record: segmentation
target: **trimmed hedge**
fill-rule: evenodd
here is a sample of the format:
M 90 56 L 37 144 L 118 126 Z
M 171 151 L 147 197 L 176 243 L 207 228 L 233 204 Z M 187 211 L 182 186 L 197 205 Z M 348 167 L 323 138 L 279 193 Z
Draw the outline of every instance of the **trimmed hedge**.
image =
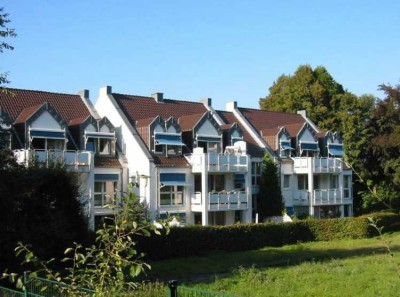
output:
M 226 226 L 190 226 L 179 228 L 171 228 L 169 235 L 155 236 L 138 239 L 138 246 L 139 250 L 145 253 L 150 259 L 165 259 L 175 257 L 182 257 L 203 255 L 215 250 L 230 251 L 240 251 L 261 248 L 267 246 L 279 246 L 301 242 L 318 241 L 327 241 L 335 239 L 350 238 L 364 238 L 377 235 L 377 231 L 369 224 L 368 217 L 373 217 L 379 220 L 378 226 L 383 226 L 383 232 L 394 231 L 400 230 L 400 215 L 389 213 L 378 213 L 352 218 L 328 219 L 324 220 L 308 220 L 285 223 L 242 224 Z

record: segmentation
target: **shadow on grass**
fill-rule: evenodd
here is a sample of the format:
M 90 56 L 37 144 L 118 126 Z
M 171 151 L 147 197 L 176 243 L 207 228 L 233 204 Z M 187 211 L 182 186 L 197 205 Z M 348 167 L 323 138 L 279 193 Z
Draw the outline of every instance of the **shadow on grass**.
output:
M 195 283 L 200 282 L 205 283 L 214 281 L 216 277 L 230 277 L 238 267 L 248 268 L 252 267 L 260 269 L 267 268 L 295 266 L 305 262 L 322 262 L 334 259 L 342 259 L 388 253 L 382 242 L 378 242 L 373 246 L 347 249 L 343 248 L 336 248 L 316 249 L 300 244 L 287 249 L 281 248 L 267 248 L 258 250 L 238 252 L 214 252 L 206 256 L 198 257 L 181 258 L 172 260 L 167 260 L 153 263 L 153 270 L 147 273 L 147 275 L 144 279 L 150 281 L 166 281 L 174 279 L 184 283 Z M 391 245 L 392 252 L 400 251 L 400 245 Z

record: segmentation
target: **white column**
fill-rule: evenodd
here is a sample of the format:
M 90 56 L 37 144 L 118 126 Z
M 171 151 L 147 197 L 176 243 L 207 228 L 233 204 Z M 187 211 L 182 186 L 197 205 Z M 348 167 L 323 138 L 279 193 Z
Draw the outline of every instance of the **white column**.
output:
M 201 195 L 202 197 L 202 225 L 204 226 L 208 225 L 208 207 L 209 203 L 208 190 L 208 171 L 206 154 L 202 154 L 202 171 L 201 169 L 202 191 Z
M 314 216 L 314 186 L 313 181 L 314 183 L 313 172 L 313 158 L 311 157 L 306 158 L 308 159 L 307 164 L 308 162 L 308 183 L 309 201 L 309 210 L 310 216 Z
M 251 159 L 249 155 L 248 158 L 248 170 L 246 174 L 245 175 L 246 188 L 247 202 L 248 209 L 245 211 L 244 215 L 244 219 L 245 223 L 251 223 L 252 221 L 252 184 L 251 171 L 252 173 L 251 166 Z

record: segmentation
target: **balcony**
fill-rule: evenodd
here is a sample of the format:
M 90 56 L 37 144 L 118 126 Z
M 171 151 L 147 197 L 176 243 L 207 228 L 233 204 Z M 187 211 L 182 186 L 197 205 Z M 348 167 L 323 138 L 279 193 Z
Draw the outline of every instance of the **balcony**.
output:
M 227 191 L 229 192 L 221 191 L 223 192 L 216 193 L 212 192 L 207 194 L 209 203 L 207 209 L 210 211 L 216 211 L 239 210 L 244 210 L 248 209 L 248 204 L 247 193 L 244 191 Z M 203 204 L 201 192 L 196 192 L 193 196 L 191 201 L 192 211 L 201 211 Z
M 248 171 L 248 162 L 250 156 L 246 155 L 217 154 L 219 153 L 211 153 L 206 154 L 202 153 L 195 153 L 185 156 L 191 165 L 193 173 L 201 173 L 205 165 L 208 172 L 219 172 L 223 173 L 246 172 Z
M 48 167 L 50 164 L 57 163 L 65 165 L 67 170 L 71 171 L 80 172 L 89 172 L 91 164 L 91 153 L 87 151 L 73 151 L 53 150 L 35 149 L 30 150 L 21 150 L 16 152 L 16 156 L 19 163 L 27 165 L 30 161 L 35 161 Z
M 319 190 L 314 190 L 314 205 L 330 205 L 343 204 L 343 193 L 341 189 L 317 189 Z
M 342 160 L 337 158 L 321 157 L 295 157 L 293 159 L 294 163 L 293 167 L 294 169 L 294 173 L 299 174 L 306 174 L 310 172 L 310 170 L 314 173 L 342 173 Z
M 307 190 L 283 190 L 282 193 L 286 205 L 291 204 L 288 202 L 292 201 L 293 202 L 293 206 L 308 206 L 309 204 L 309 194 Z

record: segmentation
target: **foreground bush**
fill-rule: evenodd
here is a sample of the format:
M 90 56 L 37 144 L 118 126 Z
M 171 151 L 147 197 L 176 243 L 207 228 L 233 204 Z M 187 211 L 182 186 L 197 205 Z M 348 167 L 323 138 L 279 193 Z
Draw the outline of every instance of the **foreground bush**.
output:
M 400 215 L 389 213 L 379 213 L 353 218 L 328 219 L 324 220 L 311 220 L 299 221 L 291 223 L 279 223 L 245 224 L 226 226 L 190 226 L 182 228 L 171 228 L 169 236 L 162 236 L 145 238 L 141 238 L 138 243 L 141 251 L 145 252 L 150 259 L 163 259 L 175 257 L 181 257 L 202 255 L 214 250 L 231 251 L 239 251 L 255 249 L 267 246 L 279 246 L 301 242 L 318 241 L 324 241 L 336 239 L 349 238 L 355 239 L 360 238 L 365 238 L 378 235 L 376 230 L 369 225 L 368 217 L 373 217 L 379 220 L 378 226 L 383 226 L 383 232 L 400 230 Z

